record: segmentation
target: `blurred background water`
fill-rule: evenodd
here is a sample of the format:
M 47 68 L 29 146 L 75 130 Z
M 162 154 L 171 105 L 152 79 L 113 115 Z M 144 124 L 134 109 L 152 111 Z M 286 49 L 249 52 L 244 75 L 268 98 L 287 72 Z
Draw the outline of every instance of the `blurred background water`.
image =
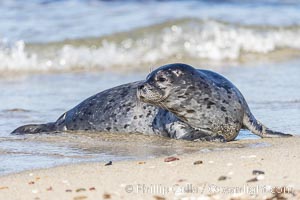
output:
M 211 69 L 223 74 L 235 83 L 245 96 L 254 114 L 269 127 L 286 132 L 300 133 L 300 36 L 300 1 L 292 0 L 265 0 L 261 1 L 249 0 L 239 1 L 233 0 L 191 1 L 142 1 L 58 0 L 1 0 L 0 5 L 0 162 L 0 174 L 4 174 L 32 168 L 47 167 L 59 164 L 86 161 L 101 161 L 146 158 L 156 156 L 201 151 L 207 145 L 142 136 L 115 135 L 73 134 L 62 133 L 54 135 L 14 136 L 8 134 L 17 126 L 28 123 L 41 123 L 55 120 L 62 113 L 68 110 L 86 98 L 105 89 L 128 82 L 144 79 L 150 67 L 157 67 L 162 64 L 173 62 L 184 62 L 200 68 Z M 242 131 L 239 140 L 257 138 L 246 131 Z M 234 147 L 235 143 L 228 146 L 213 145 L 214 149 Z
M 82 69 L 89 70 L 93 69 L 98 70 L 135 70 L 172 60 L 192 60 L 235 61 L 253 60 L 253 57 L 260 57 L 272 59 L 279 59 L 283 57 L 298 55 L 300 46 L 300 1 L 273 0 L 257 1 L 214 0 L 210 1 L 110 1 L 88 0 L 63 0 L 59 1 L 43 0 L 2 0 L 0 4 L 0 56 L 1 62 L 0 71 L 65 71 Z

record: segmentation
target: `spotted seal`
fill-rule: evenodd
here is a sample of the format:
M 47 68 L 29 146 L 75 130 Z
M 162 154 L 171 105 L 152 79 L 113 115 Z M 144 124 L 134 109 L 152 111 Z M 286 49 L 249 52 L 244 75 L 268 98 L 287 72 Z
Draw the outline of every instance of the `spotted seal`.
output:
M 175 115 L 183 122 L 191 126 L 195 130 L 183 136 L 184 138 L 197 139 L 204 136 L 211 137 L 223 136 L 227 142 L 235 139 L 242 128 L 250 130 L 253 133 L 261 137 L 273 137 L 290 136 L 292 135 L 270 130 L 256 119 L 251 112 L 241 92 L 228 80 L 222 76 L 214 72 L 206 70 L 199 70 L 185 64 L 176 63 L 163 66 L 149 74 L 145 82 L 138 87 L 137 95 L 141 101 L 153 105 L 160 107 L 169 111 Z
M 138 86 L 144 82 L 141 81 L 134 82 L 122 85 L 103 91 L 85 100 L 81 103 L 63 114 L 54 122 L 43 124 L 31 124 L 22 126 L 11 132 L 14 134 L 31 134 L 47 132 L 48 133 L 59 131 L 89 131 L 120 133 L 135 133 L 152 134 L 175 138 L 181 138 L 177 135 L 183 135 L 194 130 L 188 125 L 177 118 L 175 115 L 168 111 L 152 105 L 138 101 L 136 93 Z

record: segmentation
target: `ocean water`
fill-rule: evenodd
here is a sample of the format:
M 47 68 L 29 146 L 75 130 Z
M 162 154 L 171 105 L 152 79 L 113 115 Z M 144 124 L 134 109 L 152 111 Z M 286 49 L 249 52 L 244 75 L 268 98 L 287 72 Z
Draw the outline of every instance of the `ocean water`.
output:
M 139 135 L 78 133 L 61 133 L 46 135 L 13 136 L 9 133 L 18 126 L 29 123 L 42 123 L 56 120 L 60 115 L 88 97 L 105 89 L 128 82 L 145 79 L 150 67 L 157 67 L 162 64 L 173 62 L 184 62 L 200 68 L 212 69 L 228 77 L 243 93 L 256 117 L 270 128 L 289 133 L 300 134 L 300 12 L 300 2 L 291 0 L 239 1 L 232 0 L 222 1 L 143 1 L 51 0 L 1 0 L 0 5 L 0 160 L 0 175 L 36 168 L 47 167 L 63 164 L 82 162 L 139 159 L 211 150 L 222 150 L 246 147 L 247 144 L 237 142 L 226 144 L 206 144 Z M 238 141 L 249 139 L 258 139 L 255 146 L 268 145 L 248 131 L 241 131 Z
M 2 72 L 62 71 L 85 70 L 115 70 L 132 71 L 144 69 L 156 64 L 176 60 L 183 61 L 194 59 L 203 61 L 210 60 L 218 63 L 226 61 L 236 62 L 251 60 L 255 57 L 262 59 L 272 59 L 299 55 L 300 41 L 300 2 L 291 0 L 287 1 L 276 0 L 254 1 L 247 0 L 243 1 L 228 0 L 224 1 L 112 1 L 86 0 L 64 0 L 60 1 L 42 0 L 30 0 L 26 1 L 14 0 L 2 0 L 0 4 L 0 57 L 1 61 L 0 70 Z

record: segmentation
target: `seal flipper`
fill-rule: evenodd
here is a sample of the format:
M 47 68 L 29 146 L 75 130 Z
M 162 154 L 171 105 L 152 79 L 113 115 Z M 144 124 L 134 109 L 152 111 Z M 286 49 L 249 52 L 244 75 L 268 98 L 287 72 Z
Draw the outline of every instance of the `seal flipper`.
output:
M 11 134 L 21 135 L 24 134 L 33 134 L 45 132 L 51 132 L 56 131 L 56 127 L 55 123 L 48 123 L 46 124 L 34 124 L 24 125 L 14 130 Z
M 193 128 L 183 122 L 179 121 L 175 121 L 175 122 L 168 124 L 167 130 L 169 133 L 169 135 L 171 138 L 180 139 L 192 141 L 198 141 L 217 142 L 226 142 L 226 140 L 222 135 L 216 134 L 208 130 L 202 130 Z
M 289 137 L 293 136 L 293 135 L 275 131 L 271 130 L 265 126 L 260 122 L 257 120 L 256 119 L 250 111 L 249 109 L 245 112 L 243 120 L 243 126 L 247 129 L 249 130 L 256 135 L 257 135 L 263 138 L 267 138 L 282 137 Z
M 67 112 L 66 112 L 59 117 L 56 122 L 52 122 L 44 124 L 30 124 L 21 126 L 14 130 L 11 134 L 19 135 L 26 134 L 32 134 L 52 132 L 57 131 L 62 131 L 66 130 L 65 121 L 66 116 Z

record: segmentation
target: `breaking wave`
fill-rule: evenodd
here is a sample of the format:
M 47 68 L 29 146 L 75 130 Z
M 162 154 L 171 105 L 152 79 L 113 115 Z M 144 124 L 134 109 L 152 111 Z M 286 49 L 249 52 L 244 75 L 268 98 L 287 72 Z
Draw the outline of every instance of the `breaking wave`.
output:
M 250 55 L 268 57 L 275 52 L 280 52 L 285 51 L 284 56 L 291 53 L 299 53 L 300 47 L 300 26 L 277 27 L 275 26 L 248 26 L 211 20 L 185 19 L 171 21 L 156 25 L 136 29 L 129 32 L 118 33 L 97 38 L 86 38 L 50 43 L 33 43 L 25 44 L 23 40 L 11 43 L 3 38 L 0 42 L 0 71 L 59 71 L 82 70 L 107 70 L 122 69 L 127 70 L 144 68 L 158 63 L 172 60 L 180 62 L 189 59 L 197 60 L 220 61 L 240 61 L 246 58 Z

